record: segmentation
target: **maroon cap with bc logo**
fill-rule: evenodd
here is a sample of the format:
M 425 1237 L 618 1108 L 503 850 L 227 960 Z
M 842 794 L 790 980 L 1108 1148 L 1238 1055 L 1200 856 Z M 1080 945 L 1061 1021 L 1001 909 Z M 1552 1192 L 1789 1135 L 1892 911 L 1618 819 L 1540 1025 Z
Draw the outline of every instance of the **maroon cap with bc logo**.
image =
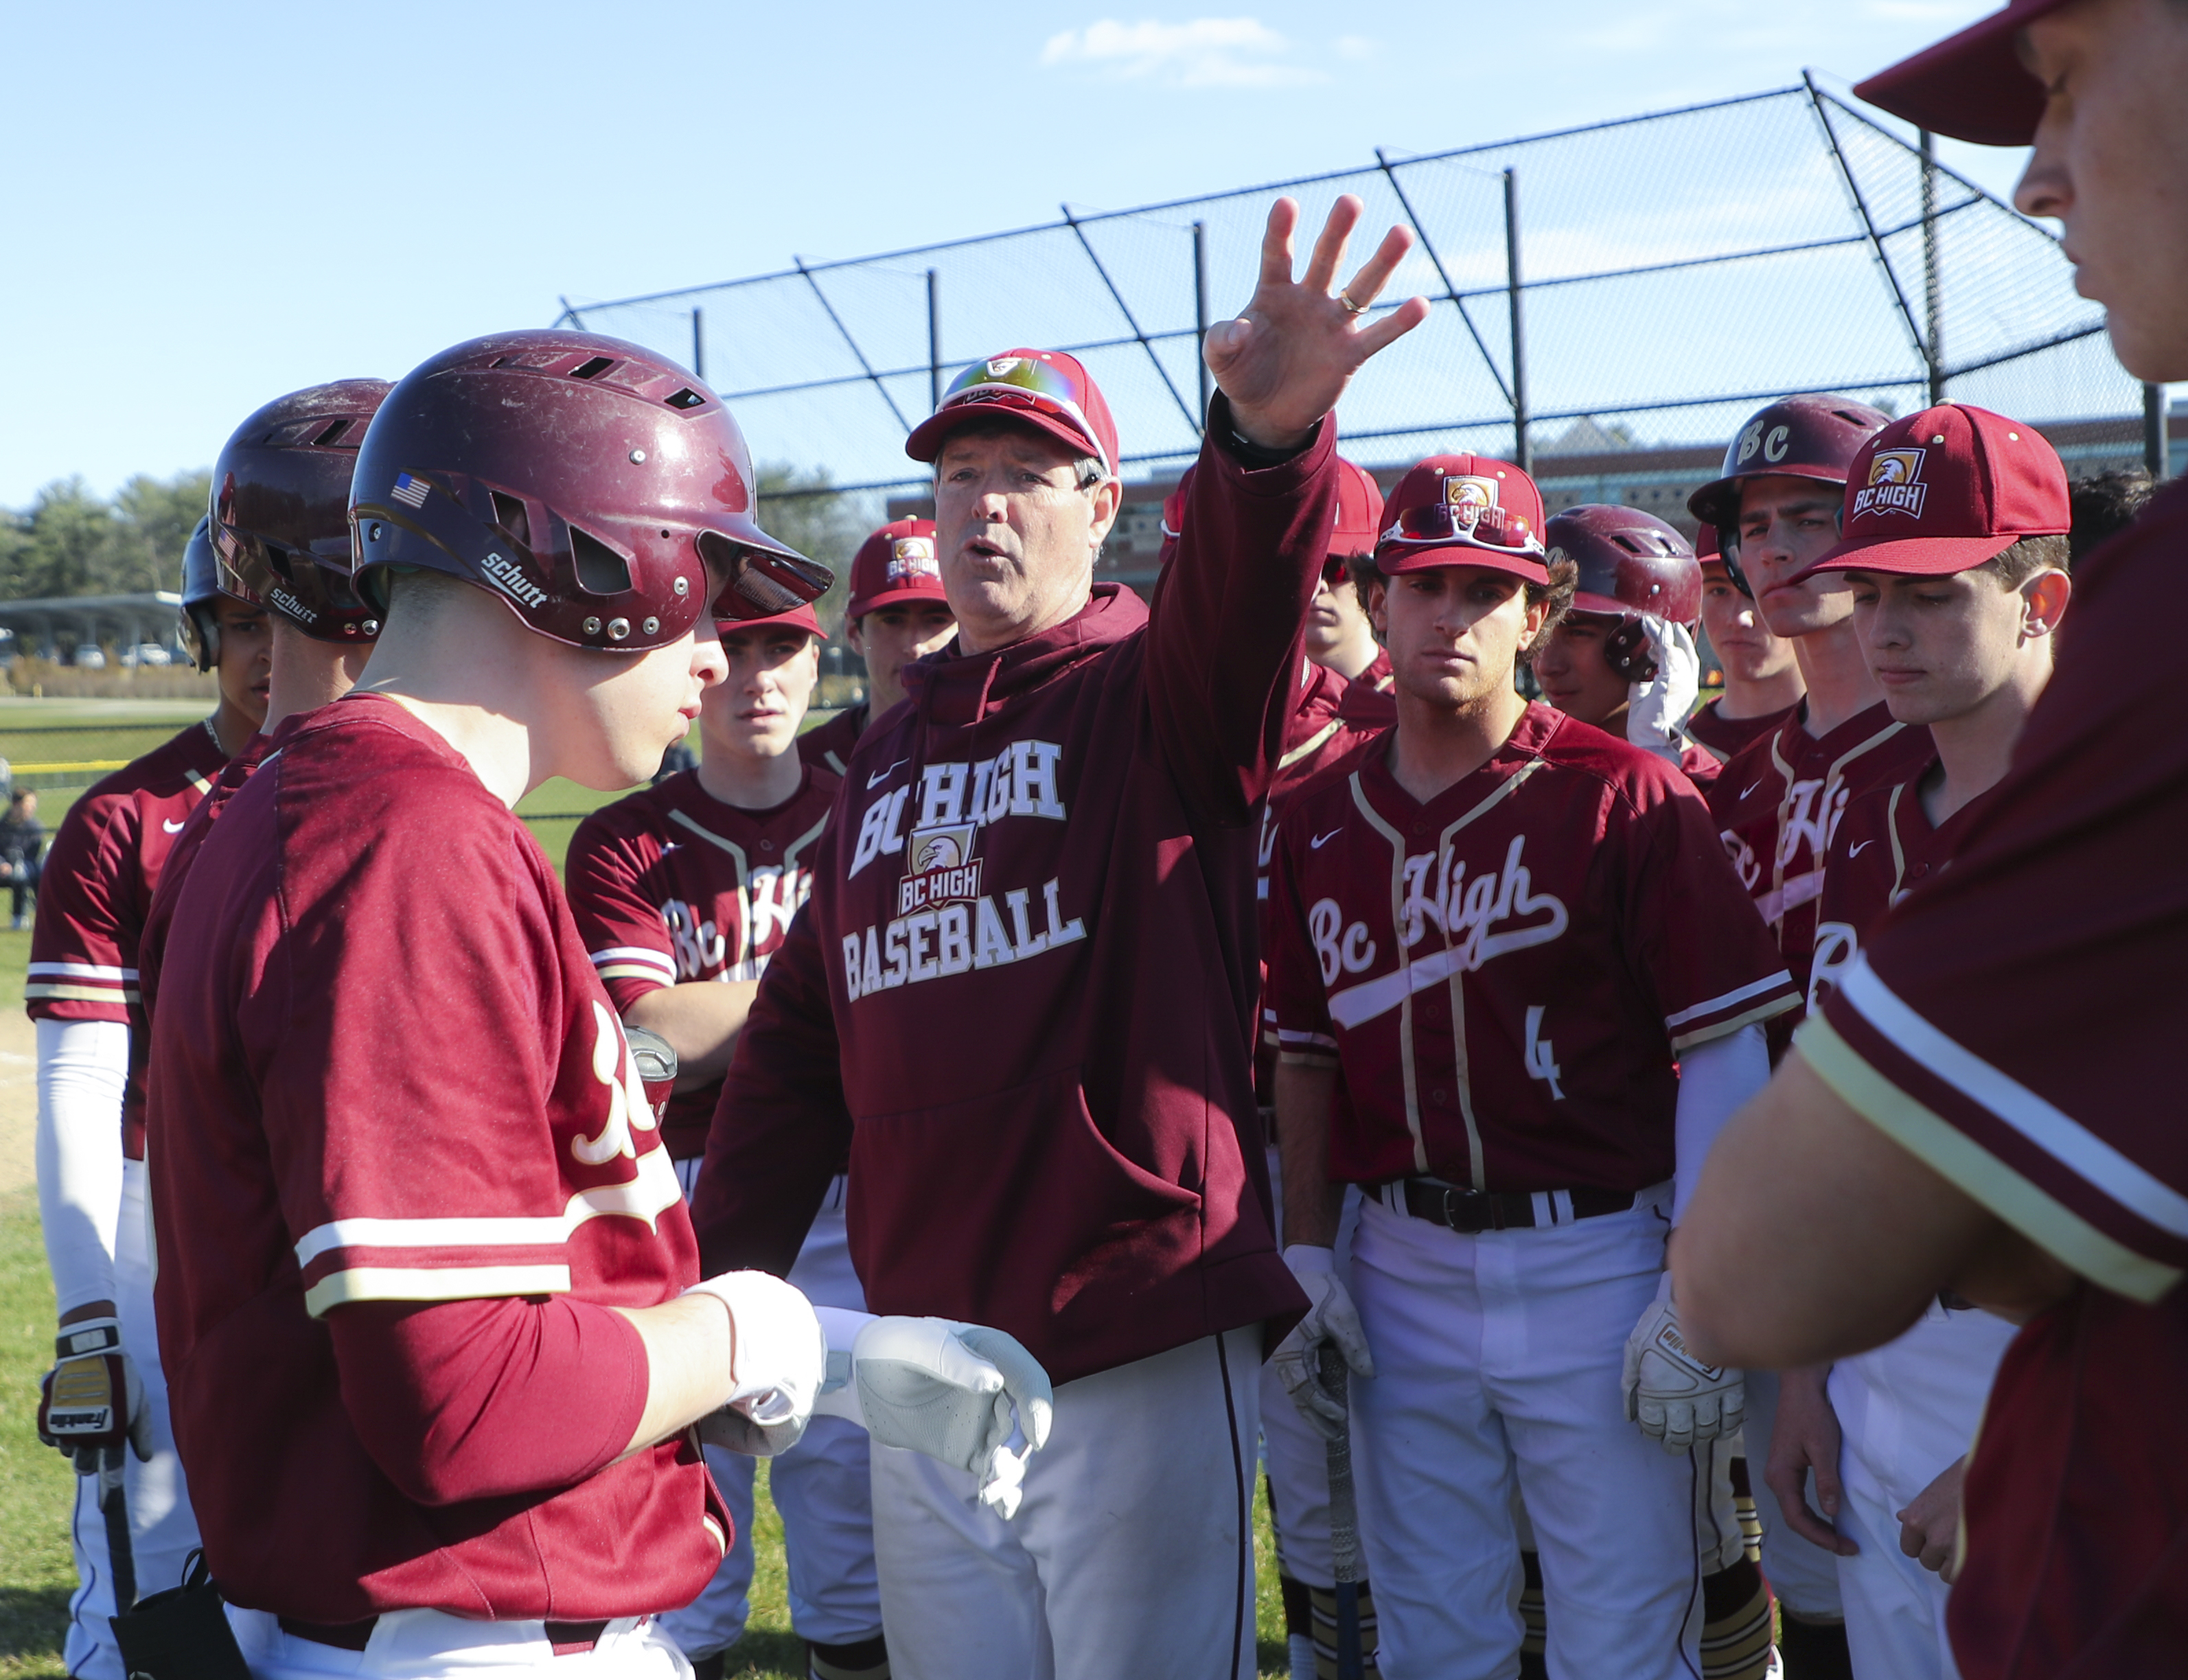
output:
M 1530 476 L 1512 463 L 1469 454 L 1430 456 L 1407 471 L 1384 503 L 1383 530 L 1375 550 L 1377 569 L 1385 576 L 1441 567 L 1477 567 L 1508 572 L 1539 585 L 1548 582 L 1542 533 L 1546 521 L 1540 493 Z
M 908 518 L 890 521 L 871 533 L 860 545 L 852 562 L 846 619 L 854 621 L 882 606 L 916 600 L 947 603 L 939 571 L 935 524 L 928 519 Z
M 2066 473 L 2052 445 L 2029 426 L 1977 407 L 1948 403 L 1898 420 L 1867 443 L 1854 460 L 1841 513 L 1841 542 L 1801 574 L 1854 570 L 1905 575 L 1943 576 L 1983 564 L 2027 536 L 2066 534 L 2072 524 Z

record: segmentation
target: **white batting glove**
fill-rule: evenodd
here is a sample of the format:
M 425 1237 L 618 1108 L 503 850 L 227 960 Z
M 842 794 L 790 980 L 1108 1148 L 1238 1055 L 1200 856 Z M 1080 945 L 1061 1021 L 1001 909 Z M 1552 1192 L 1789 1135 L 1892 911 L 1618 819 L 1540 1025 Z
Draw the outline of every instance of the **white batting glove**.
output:
M 1672 1297 L 1672 1277 L 1666 1271 L 1655 1299 L 1627 1338 L 1624 1355 L 1622 1382 L 1627 1416 L 1669 1453 L 1683 1453 L 1698 1443 L 1737 1434 L 1744 1421 L 1745 1392 L 1743 1371 L 1704 1364 L 1688 1350 Z
M 1630 743 L 1677 764 L 1683 743 L 1681 730 L 1699 695 L 1700 659 L 1693 638 L 1683 625 L 1646 613 L 1638 616 L 1657 674 L 1649 682 L 1631 684 L 1627 730 Z
M 1043 1367 L 1013 1336 L 990 1328 L 933 1317 L 873 1316 L 837 1309 L 820 1310 L 831 1345 L 828 1378 L 815 1410 L 860 1423 L 877 1442 L 919 1452 L 977 1477 L 980 1501 L 1009 1519 L 1019 1508 L 1026 1459 L 1048 1440 L 1054 1409 L 1053 1387 Z
M 1347 1429 L 1347 1404 L 1321 1379 L 1322 1349 L 1334 1346 L 1353 1373 L 1372 1378 L 1375 1373 L 1363 1326 L 1342 1282 L 1335 1276 L 1334 1248 L 1301 1243 L 1286 1246 L 1283 1257 L 1311 1300 L 1310 1310 L 1277 1347 L 1272 1361 L 1289 1396 L 1311 1427 L 1326 1440 L 1343 1440 Z
M 787 1451 L 803 1436 L 826 1372 L 828 1346 L 812 1305 L 799 1290 L 769 1273 L 750 1271 L 727 1273 L 703 1281 L 685 1292 L 713 1294 L 728 1307 L 733 1325 L 732 1393 L 724 1407 L 700 1422 L 701 1439 L 750 1456 L 771 1457 Z
M 36 1425 L 41 1440 L 70 1457 L 80 1476 L 99 1473 L 103 1457 L 117 1452 L 125 1440 L 140 1461 L 149 1459 L 151 1445 L 150 1418 L 140 1379 L 128 1355 L 122 1349 L 117 1318 L 102 1317 L 78 1321 L 61 1328 L 56 1339 L 55 1364 L 43 1379 Z

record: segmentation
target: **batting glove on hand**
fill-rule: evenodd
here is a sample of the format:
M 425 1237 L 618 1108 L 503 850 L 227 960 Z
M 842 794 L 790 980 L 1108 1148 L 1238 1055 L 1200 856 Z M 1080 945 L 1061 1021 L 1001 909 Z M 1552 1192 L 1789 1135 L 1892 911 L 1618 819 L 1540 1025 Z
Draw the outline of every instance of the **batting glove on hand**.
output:
M 711 1294 L 727 1305 L 732 1322 L 731 1395 L 724 1407 L 699 1423 L 702 1440 L 751 1456 L 775 1457 L 796 1444 L 805 1430 L 827 1369 L 826 1336 L 811 1305 L 797 1288 L 764 1271 L 730 1272 L 703 1281 L 685 1292 Z
M 1681 729 L 1699 694 L 1700 660 L 1694 640 L 1683 625 L 1649 614 L 1640 614 L 1639 620 L 1656 673 L 1652 679 L 1631 685 L 1627 730 L 1630 743 L 1677 764 L 1683 744 Z
M 829 1310 L 825 1316 L 836 1333 L 820 1411 L 861 1423 L 877 1442 L 922 1452 L 978 1478 L 979 1499 L 1008 1520 L 1018 1509 L 1026 1459 L 1046 1443 L 1055 1408 L 1052 1386 L 1045 1368 L 1016 1339 L 995 1328 L 933 1317 L 872 1317 Z M 1012 1450 L 1013 1438 L 1023 1440 L 1024 1451 Z M 849 1355 L 840 1347 L 849 1331 Z
M 1375 1371 L 1363 1328 L 1347 1290 L 1335 1274 L 1334 1249 L 1302 1243 L 1289 1245 L 1283 1257 L 1311 1302 L 1308 1312 L 1278 1346 L 1272 1358 L 1275 1368 L 1288 1393 L 1309 1424 L 1327 1440 L 1344 1439 L 1347 1428 L 1347 1401 L 1322 1379 L 1322 1349 L 1334 1346 L 1351 1372 L 1372 1378 Z
M 1654 1301 L 1628 1337 L 1625 1348 L 1622 1381 L 1627 1416 L 1649 1437 L 1658 1440 L 1668 1453 L 1683 1453 L 1697 1444 L 1739 1432 L 1743 1423 L 1745 1401 L 1744 1374 L 1740 1370 L 1704 1364 L 1687 1350 L 1672 1296 L 1671 1274 L 1665 1273 Z
M 37 1423 L 40 1440 L 71 1457 L 78 1475 L 97 1474 L 103 1455 L 118 1452 L 125 1439 L 141 1461 L 150 1457 L 151 1423 L 140 1379 L 121 1344 L 118 1320 L 108 1317 L 83 1320 L 62 1327 L 56 1339 L 56 1363 L 43 1378 Z

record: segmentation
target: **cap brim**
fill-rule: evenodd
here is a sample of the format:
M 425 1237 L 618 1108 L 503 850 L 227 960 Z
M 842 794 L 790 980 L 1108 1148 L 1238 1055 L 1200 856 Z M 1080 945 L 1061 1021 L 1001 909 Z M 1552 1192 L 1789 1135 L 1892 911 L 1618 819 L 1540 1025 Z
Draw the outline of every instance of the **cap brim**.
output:
M 1098 443 L 1091 439 L 1066 420 L 1033 409 L 990 403 L 964 403 L 932 414 L 909 434 L 905 448 L 908 458 L 929 465 L 937 460 L 949 434 L 959 426 L 975 421 L 1004 421 L 1044 432 L 1086 457 L 1100 460 L 1104 452 Z
M 716 636 L 736 631 L 758 629 L 786 628 L 805 631 L 821 640 L 828 639 L 811 605 L 804 603 L 792 610 L 764 617 L 752 618 L 715 618 Z
M 867 612 L 894 605 L 916 602 L 948 606 L 945 593 L 938 586 L 932 589 L 900 588 L 885 590 L 871 596 L 853 600 L 846 608 L 846 620 L 864 617 Z
M 1576 592 L 1570 610 L 1609 617 L 1626 617 L 1638 616 L 1636 609 L 1614 598 L 1592 593 Z
M 1465 544 L 1454 544 L 1420 550 L 1409 549 L 1401 553 L 1377 555 L 1377 568 L 1385 578 L 1429 570 L 1470 567 L 1506 573 L 1537 585 L 1547 585 L 1549 580 L 1546 566 L 1541 559 L 1506 550 Z
M 1971 569 L 2004 553 L 2027 533 L 1988 536 L 1903 538 L 1840 544 L 1790 579 L 1796 583 L 1822 572 L 1870 572 L 1890 575 L 1946 576 Z
M 2045 104 L 2043 87 L 2019 60 L 2016 37 L 2027 24 L 2067 4 L 2069 0 L 2016 0 L 2010 4 L 1920 53 L 1854 85 L 1857 97 L 1925 130 L 1976 144 L 2021 147 L 2032 143 Z

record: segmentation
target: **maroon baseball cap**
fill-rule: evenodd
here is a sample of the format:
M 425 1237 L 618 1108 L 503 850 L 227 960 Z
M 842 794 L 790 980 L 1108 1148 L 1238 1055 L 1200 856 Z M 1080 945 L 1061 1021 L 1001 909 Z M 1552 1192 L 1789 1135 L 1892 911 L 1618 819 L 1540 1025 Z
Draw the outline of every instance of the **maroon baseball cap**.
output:
M 2027 425 L 1973 406 L 1948 403 L 1898 420 L 1869 441 L 1855 458 L 1841 514 L 1841 542 L 1801 574 L 1855 570 L 1903 575 L 1941 576 L 1965 571 L 1995 557 L 2024 537 L 2068 533 L 2072 521 L 2067 477 L 2059 457 L 2048 441 Z
M 927 519 L 908 518 L 889 522 L 870 534 L 854 555 L 851 567 L 847 619 L 854 620 L 879 607 L 913 600 L 947 603 L 939 567 L 934 522 Z
M 1430 456 L 1407 471 L 1384 504 L 1382 530 L 1375 551 L 1376 568 L 1385 576 L 1436 568 L 1469 566 L 1504 572 L 1540 585 L 1549 582 L 1541 533 L 1546 522 L 1539 490 L 1528 474 L 1512 463 L 1471 454 Z
M 726 619 L 717 618 L 714 628 L 718 637 L 732 632 L 773 627 L 781 627 L 804 630 L 820 639 L 827 639 L 811 603 L 802 603 L 787 612 L 763 617 Z
M 1052 435 L 1070 448 L 1097 458 L 1108 476 L 1118 474 L 1118 435 L 1105 398 L 1082 364 L 1068 353 L 1021 347 L 1000 352 L 962 370 L 945 392 L 933 414 L 912 431 L 905 445 L 908 457 L 928 464 L 936 460 L 949 432 L 970 420 L 998 418 L 1015 420 Z
M 1858 97 L 1923 129 L 1971 143 L 2000 147 L 2031 144 L 2046 101 L 2043 87 L 2020 61 L 2017 33 L 2031 21 L 2061 9 L 2072 0 L 2013 0 L 2011 4 L 1912 57 L 1855 85 Z

